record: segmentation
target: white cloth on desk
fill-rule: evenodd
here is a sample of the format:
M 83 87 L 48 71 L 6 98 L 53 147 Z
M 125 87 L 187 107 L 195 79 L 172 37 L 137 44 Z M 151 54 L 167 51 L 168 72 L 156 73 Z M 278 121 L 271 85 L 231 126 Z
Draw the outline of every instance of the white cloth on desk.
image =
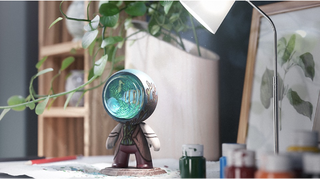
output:
M 51 163 L 35 165 L 27 165 L 26 162 L 0 162 L 0 172 L 15 176 L 22 175 L 26 175 L 35 178 L 58 178 L 62 179 L 67 178 L 122 178 L 128 178 L 128 176 L 119 177 L 115 177 L 103 175 L 98 172 L 102 169 L 111 166 L 113 160 L 113 156 L 95 156 L 91 157 L 84 157 L 80 159 L 60 162 Z M 153 159 L 154 167 L 159 167 L 166 170 L 168 174 L 164 174 L 152 177 L 145 177 L 148 178 L 180 178 L 179 171 L 179 161 L 176 159 Z M 207 178 L 214 178 L 219 177 L 219 162 L 207 162 Z M 135 161 L 131 161 L 128 166 L 135 166 Z M 135 178 L 134 176 L 129 178 Z

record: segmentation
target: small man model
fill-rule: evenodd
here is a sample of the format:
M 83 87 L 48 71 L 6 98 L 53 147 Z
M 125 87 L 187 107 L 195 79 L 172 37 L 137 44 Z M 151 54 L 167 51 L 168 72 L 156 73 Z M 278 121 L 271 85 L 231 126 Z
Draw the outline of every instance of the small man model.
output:
M 102 96 L 104 107 L 110 116 L 119 123 L 110 133 L 106 142 L 106 148 L 109 149 L 116 147 L 112 167 L 119 168 L 127 168 L 130 154 L 135 154 L 137 166 L 137 168 L 153 168 L 152 159 L 149 147 L 153 146 L 155 151 L 160 151 L 160 142 L 154 131 L 146 124 L 143 121 L 147 119 L 154 111 L 158 100 L 158 96 L 155 85 L 151 78 L 141 71 L 130 69 L 126 69 L 116 73 L 109 78 L 103 90 L 103 96 Z

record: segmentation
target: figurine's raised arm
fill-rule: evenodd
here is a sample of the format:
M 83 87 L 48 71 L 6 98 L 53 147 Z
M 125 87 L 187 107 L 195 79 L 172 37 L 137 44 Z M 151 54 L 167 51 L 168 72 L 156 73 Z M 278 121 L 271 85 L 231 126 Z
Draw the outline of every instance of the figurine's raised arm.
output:
M 149 145 L 153 146 L 154 150 L 155 151 L 159 151 L 160 149 L 160 141 L 157 136 L 153 130 L 150 126 L 143 122 L 139 124 L 141 125 L 140 126 L 146 138 Z
M 118 139 L 120 130 L 121 130 L 122 125 L 120 122 L 111 132 L 108 137 L 106 141 L 106 148 L 108 149 L 112 149 L 115 145 L 115 144 Z

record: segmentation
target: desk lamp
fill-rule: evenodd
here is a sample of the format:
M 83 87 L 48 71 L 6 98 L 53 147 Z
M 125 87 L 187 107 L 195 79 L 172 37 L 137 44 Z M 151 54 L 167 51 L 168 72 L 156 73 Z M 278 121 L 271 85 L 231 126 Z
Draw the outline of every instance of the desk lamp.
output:
M 225 17 L 232 6 L 235 0 L 204 0 L 196 1 L 184 0 L 180 0 L 181 3 L 189 12 L 195 18 L 208 30 L 212 33 L 215 34 L 215 33 Z M 248 0 L 245 0 L 253 7 L 269 21 L 271 25 L 274 32 L 274 66 L 273 89 L 273 120 L 274 142 L 274 153 L 278 154 L 279 150 L 279 140 L 278 120 L 279 122 L 278 115 L 278 87 L 277 64 L 277 34 L 275 26 L 273 22 L 268 15 L 264 13 L 261 9 Z

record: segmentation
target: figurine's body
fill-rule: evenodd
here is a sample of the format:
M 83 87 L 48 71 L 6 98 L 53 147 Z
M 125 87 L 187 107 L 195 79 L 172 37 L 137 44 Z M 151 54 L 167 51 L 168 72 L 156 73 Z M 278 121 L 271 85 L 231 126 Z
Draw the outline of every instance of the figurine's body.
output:
M 130 154 L 135 154 L 137 163 L 137 168 L 153 168 L 152 159 L 149 147 L 153 146 L 155 151 L 160 151 L 160 142 L 154 131 L 146 124 L 143 121 L 147 119 L 154 111 L 158 100 L 158 96 L 155 85 L 151 78 L 142 72 L 135 70 L 128 69 L 117 72 L 107 81 L 103 91 L 103 103 L 106 110 L 111 117 L 119 123 L 110 134 L 106 143 L 106 148 L 109 149 L 115 147 L 115 155 L 112 167 L 119 168 L 124 168 L 128 167 L 129 158 Z
M 128 122 L 124 124 L 118 124 L 113 130 L 108 137 L 106 145 L 107 149 L 110 149 L 116 146 L 115 153 L 114 161 L 112 167 L 120 168 L 124 168 L 128 167 L 129 158 L 130 154 L 135 154 L 136 159 L 137 163 L 137 168 L 151 168 L 153 167 L 151 155 L 150 151 L 149 146 L 153 146 L 155 151 L 160 151 L 160 142 L 153 130 L 147 125 L 143 122 L 139 124 L 133 125 Z

